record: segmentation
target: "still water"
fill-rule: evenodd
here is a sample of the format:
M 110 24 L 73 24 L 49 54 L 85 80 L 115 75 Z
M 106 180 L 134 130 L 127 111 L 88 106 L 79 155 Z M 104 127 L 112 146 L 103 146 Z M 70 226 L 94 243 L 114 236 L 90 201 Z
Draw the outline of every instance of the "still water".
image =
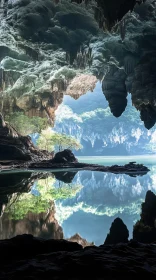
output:
M 151 190 L 156 193 L 156 158 L 147 156 L 147 157 L 130 158 L 124 157 L 98 158 L 91 157 L 87 158 L 83 158 L 83 161 L 109 165 L 114 164 L 123 164 L 132 161 L 141 162 L 150 168 L 150 172 L 142 176 L 132 177 L 128 175 L 86 171 L 69 171 L 63 170 L 49 172 L 33 171 L 8 172 L 0 173 L 0 239 L 9 238 L 18 234 L 29 233 L 39 237 L 50 238 L 64 238 L 69 239 L 77 233 L 89 242 L 93 242 L 98 245 L 103 243 L 109 230 L 111 223 L 116 217 L 120 217 L 128 227 L 131 239 L 134 224 L 139 218 L 141 204 L 145 197 L 147 190 Z

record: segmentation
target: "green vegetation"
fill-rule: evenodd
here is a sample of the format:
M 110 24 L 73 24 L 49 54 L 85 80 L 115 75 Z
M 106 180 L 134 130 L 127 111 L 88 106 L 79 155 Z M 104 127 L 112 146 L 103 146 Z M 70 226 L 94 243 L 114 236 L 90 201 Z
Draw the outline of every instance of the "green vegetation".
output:
M 16 220 L 23 219 L 29 212 L 37 214 L 44 212 L 45 212 L 50 208 L 51 204 L 52 201 L 57 200 L 63 199 L 70 198 L 75 196 L 77 192 L 79 192 L 82 187 L 81 185 L 72 185 L 65 184 L 61 182 L 59 186 L 60 187 L 55 187 L 55 179 L 51 177 L 48 178 L 39 180 L 38 181 L 35 190 L 37 191 L 37 195 L 33 195 L 30 191 L 29 193 L 17 194 L 16 197 L 12 197 L 4 212 L 9 214 L 9 218 L 12 219 Z
M 64 149 L 73 149 L 78 150 L 82 148 L 82 146 L 79 141 L 75 138 L 74 137 L 63 134 L 57 133 L 48 128 L 48 129 L 42 131 L 37 141 L 37 145 L 40 149 L 44 149 L 48 151 L 53 151 L 51 150 L 60 151 Z
M 44 129 L 47 127 L 48 123 L 46 118 L 37 117 L 33 117 L 31 118 L 23 114 L 25 113 L 21 112 L 16 112 L 5 116 L 5 120 L 9 122 L 9 124 L 13 126 L 17 131 L 19 133 L 22 135 L 28 135 L 34 133 L 39 133 Z

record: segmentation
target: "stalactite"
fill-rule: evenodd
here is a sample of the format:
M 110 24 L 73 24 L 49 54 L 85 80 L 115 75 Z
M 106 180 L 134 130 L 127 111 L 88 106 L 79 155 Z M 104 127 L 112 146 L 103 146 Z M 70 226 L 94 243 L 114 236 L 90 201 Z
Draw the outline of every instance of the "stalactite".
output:
M 122 19 L 120 23 L 120 33 L 122 41 L 124 41 L 126 33 L 126 23 L 125 19 Z

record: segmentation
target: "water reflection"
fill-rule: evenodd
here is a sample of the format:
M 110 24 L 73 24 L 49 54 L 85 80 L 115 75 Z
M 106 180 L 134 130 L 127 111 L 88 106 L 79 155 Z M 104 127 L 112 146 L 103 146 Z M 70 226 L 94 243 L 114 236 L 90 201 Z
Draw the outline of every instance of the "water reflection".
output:
M 156 178 L 155 176 L 156 166 L 153 166 L 148 174 L 143 176 L 133 177 L 126 175 L 86 171 L 70 172 L 65 171 L 53 172 L 49 173 L 45 172 L 19 172 L 0 174 L 1 183 L 0 194 L 0 210 L 1 214 L 0 223 L 0 239 L 9 238 L 19 234 L 27 233 L 46 238 L 53 238 L 57 239 L 64 238 L 69 239 L 77 233 L 89 242 L 93 242 L 98 245 L 103 243 L 113 220 L 117 217 L 121 217 L 127 226 L 130 232 L 130 238 L 132 234 L 133 225 L 139 217 L 141 203 L 144 199 L 148 188 L 155 192 L 156 184 Z

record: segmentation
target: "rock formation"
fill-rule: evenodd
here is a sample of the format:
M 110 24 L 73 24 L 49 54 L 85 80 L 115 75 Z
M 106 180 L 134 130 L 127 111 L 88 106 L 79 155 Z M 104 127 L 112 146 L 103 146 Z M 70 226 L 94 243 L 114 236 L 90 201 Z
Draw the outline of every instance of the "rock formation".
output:
M 94 244 L 94 242 L 89 242 L 85 239 L 81 237 L 77 232 L 76 234 L 71 237 L 67 239 L 68 241 L 75 242 L 81 245 L 83 248 L 89 246 L 93 246 Z
M 149 0 L 143 1 L 128 0 L 112 1 L 104 1 L 100 0 L 94 1 L 42 1 L 21 1 L 12 1 L 7 5 L 2 5 L 2 10 L 5 11 L 1 16 L 2 22 L 0 29 L 0 37 L 1 41 L 0 48 L 1 55 L 0 59 L 1 63 L 0 68 L 0 86 L 1 98 L 0 107 L 4 107 L 3 113 L 10 110 L 12 111 L 21 110 L 26 114 L 30 116 L 34 116 L 48 117 L 53 126 L 55 118 L 55 110 L 62 101 L 63 93 L 71 94 L 76 99 L 87 90 L 93 89 L 93 84 L 89 87 L 85 85 L 81 87 L 73 87 L 73 77 L 79 79 L 80 74 L 85 75 L 96 81 L 96 78 L 102 80 L 104 94 L 109 103 L 112 112 L 117 118 L 121 115 L 127 104 L 126 96 L 129 91 L 132 95 L 133 104 L 140 113 L 141 118 L 144 123 L 146 128 L 150 129 L 156 122 L 155 95 L 155 37 L 156 23 L 155 1 Z
M 58 164 L 67 163 L 67 164 L 70 163 L 77 163 L 78 161 L 75 157 L 71 150 L 67 149 L 64 150 L 59 152 L 55 154 L 54 158 L 50 161 L 55 164 L 58 163 Z
M 133 232 L 133 238 L 140 242 L 146 243 L 155 242 L 156 240 L 156 195 L 151 191 L 147 191 L 145 199 L 145 202 L 142 203 L 141 215 L 141 219 L 135 224 Z
M 127 105 L 127 92 L 125 83 L 126 75 L 123 69 L 118 69 L 117 67 L 113 66 L 111 66 L 109 72 L 106 74 L 102 84 L 102 88 L 107 101 L 108 101 L 110 109 L 112 113 L 115 117 L 119 117 L 124 112 Z
M 0 259 L 1 263 L 0 278 L 5 279 L 21 277 L 24 279 L 45 279 L 45 277 L 50 279 L 54 278 L 61 279 L 73 279 L 73 277 L 77 279 L 83 279 L 85 274 L 90 279 L 101 279 L 105 277 L 109 279 L 124 279 L 127 277 L 146 276 L 153 280 L 156 276 L 155 253 L 155 246 L 151 245 L 146 245 L 135 242 L 130 242 L 127 244 L 121 244 L 97 247 L 95 246 L 87 247 L 83 249 L 81 245 L 71 242 L 63 240 L 47 240 L 35 238 L 30 235 L 24 235 L 22 236 L 18 236 L 9 240 L 0 241 L 0 248 L 1 254 Z
M 104 243 L 104 245 L 113 244 L 123 243 L 127 243 L 128 241 L 129 234 L 128 230 L 126 226 L 120 218 L 116 218 L 113 222 L 111 226 L 110 231 L 108 234 Z
M 32 142 L 30 136 L 21 136 L 12 126 L 5 122 L 2 115 L 0 115 L 0 139 L 1 137 L 0 146 L 0 160 L 7 160 L 11 161 L 12 160 L 16 161 L 20 160 L 22 161 L 37 160 L 50 159 L 51 155 L 47 152 L 45 151 L 41 151 L 36 148 Z

